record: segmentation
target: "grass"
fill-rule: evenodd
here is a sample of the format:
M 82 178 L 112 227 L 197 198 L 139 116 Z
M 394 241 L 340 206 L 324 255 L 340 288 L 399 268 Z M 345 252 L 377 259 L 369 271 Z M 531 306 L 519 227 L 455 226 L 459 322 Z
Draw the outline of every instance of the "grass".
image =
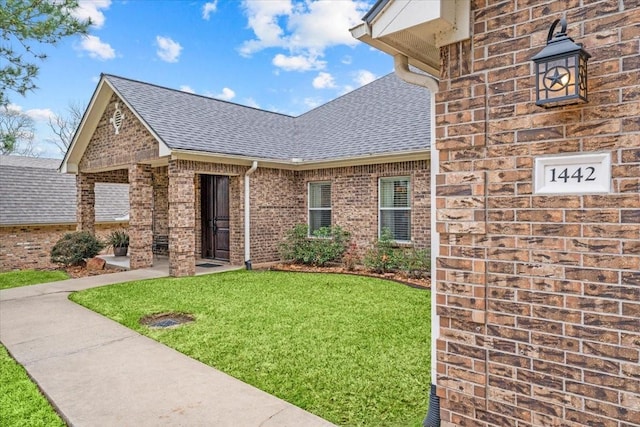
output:
M 10 288 L 30 285 L 50 282 L 64 280 L 68 279 L 69 277 L 66 272 L 58 270 L 48 271 L 26 270 L 19 271 L 15 271 L 0 273 L 0 290 Z
M 345 275 L 247 271 L 237 271 L 178 279 L 169 278 L 135 282 L 87 290 L 71 295 L 73 300 L 205 363 L 335 423 L 347 426 L 420 426 L 427 409 L 430 365 L 429 361 L 430 331 L 430 292 L 379 279 Z M 172 329 L 159 330 L 140 325 L 139 319 L 146 315 L 163 312 L 180 312 L 193 314 L 197 321 Z
M 8 353 L 5 347 L 0 344 L 0 391 L 0 424 L 4 427 L 21 426 L 62 426 L 66 425 L 57 414 L 46 399 L 40 392 L 36 385 L 31 381 L 23 367 L 16 362 Z

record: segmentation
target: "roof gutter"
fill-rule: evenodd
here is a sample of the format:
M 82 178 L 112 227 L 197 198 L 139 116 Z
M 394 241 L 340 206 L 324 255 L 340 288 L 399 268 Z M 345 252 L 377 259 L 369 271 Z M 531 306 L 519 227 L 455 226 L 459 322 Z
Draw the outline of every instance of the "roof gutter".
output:
M 246 171 L 244 179 L 244 250 L 245 266 L 247 270 L 251 270 L 252 268 L 250 248 L 250 209 L 250 175 L 258 168 L 258 161 L 253 161 L 251 167 Z
M 438 91 L 438 81 L 432 76 L 413 72 L 409 69 L 407 56 L 398 53 L 394 58 L 394 71 L 404 82 L 424 87 L 430 90 L 432 94 L 430 98 L 430 118 L 431 122 L 430 131 L 430 150 L 431 154 L 430 169 L 431 182 L 430 195 L 430 206 L 431 222 L 430 226 L 431 236 L 431 262 L 432 270 L 437 264 L 440 239 L 436 225 L 436 178 L 439 165 L 439 152 L 436 147 L 435 134 L 435 95 Z M 428 427 L 440 425 L 440 410 L 439 398 L 436 391 L 437 365 L 432 363 L 431 372 L 432 384 L 431 384 L 429 409 L 423 425 Z M 431 296 L 431 361 L 437 360 L 437 341 L 440 329 L 440 320 L 437 314 L 437 307 L 435 286 L 433 286 Z

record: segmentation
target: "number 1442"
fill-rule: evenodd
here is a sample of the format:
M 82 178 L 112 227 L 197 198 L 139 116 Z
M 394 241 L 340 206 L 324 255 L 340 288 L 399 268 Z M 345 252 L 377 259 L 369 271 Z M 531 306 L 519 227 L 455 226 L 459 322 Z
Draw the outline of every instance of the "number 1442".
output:
M 575 169 L 563 168 L 550 168 L 551 178 L 550 182 L 562 182 L 566 183 L 570 181 L 574 181 L 579 183 L 584 181 L 587 182 L 596 180 L 595 168 L 591 166 L 585 167 L 580 166 Z

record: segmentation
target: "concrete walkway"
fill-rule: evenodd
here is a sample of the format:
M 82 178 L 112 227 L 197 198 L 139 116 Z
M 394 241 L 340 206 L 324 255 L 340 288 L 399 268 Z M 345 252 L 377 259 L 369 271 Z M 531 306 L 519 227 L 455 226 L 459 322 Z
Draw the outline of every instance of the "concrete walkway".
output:
M 0 340 L 18 362 L 22 364 L 69 424 L 73 426 L 262 426 L 332 426 L 329 422 L 190 358 L 68 300 L 68 295 L 74 291 L 116 283 L 167 276 L 166 268 L 151 268 L 10 289 L 0 291 Z

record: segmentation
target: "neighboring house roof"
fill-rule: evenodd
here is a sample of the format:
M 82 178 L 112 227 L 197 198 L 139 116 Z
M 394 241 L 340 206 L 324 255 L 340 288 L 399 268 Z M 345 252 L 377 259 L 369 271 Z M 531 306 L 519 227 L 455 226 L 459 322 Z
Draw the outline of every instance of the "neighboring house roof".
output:
M 60 173 L 56 170 L 61 160 L 13 156 L 0 156 L 0 226 L 40 224 L 59 224 L 76 223 L 76 181 L 74 176 Z M 116 184 L 96 183 L 95 188 L 96 200 L 95 204 L 96 222 L 116 222 L 116 218 L 127 214 L 129 209 L 128 184 Z
M 428 156 L 430 141 L 430 93 L 427 89 L 406 83 L 392 73 L 297 117 L 266 111 L 229 102 L 111 75 L 104 74 L 93 97 L 85 118 L 64 160 L 62 170 L 67 170 L 67 162 L 78 163 L 98 122 L 98 118 L 107 106 L 111 91 L 117 94 L 160 142 L 160 156 L 179 152 L 231 157 L 246 160 L 272 161 L 277 164 L 308 164 L 366 157 L 396 156 L 406 153 L 421 153 Z

